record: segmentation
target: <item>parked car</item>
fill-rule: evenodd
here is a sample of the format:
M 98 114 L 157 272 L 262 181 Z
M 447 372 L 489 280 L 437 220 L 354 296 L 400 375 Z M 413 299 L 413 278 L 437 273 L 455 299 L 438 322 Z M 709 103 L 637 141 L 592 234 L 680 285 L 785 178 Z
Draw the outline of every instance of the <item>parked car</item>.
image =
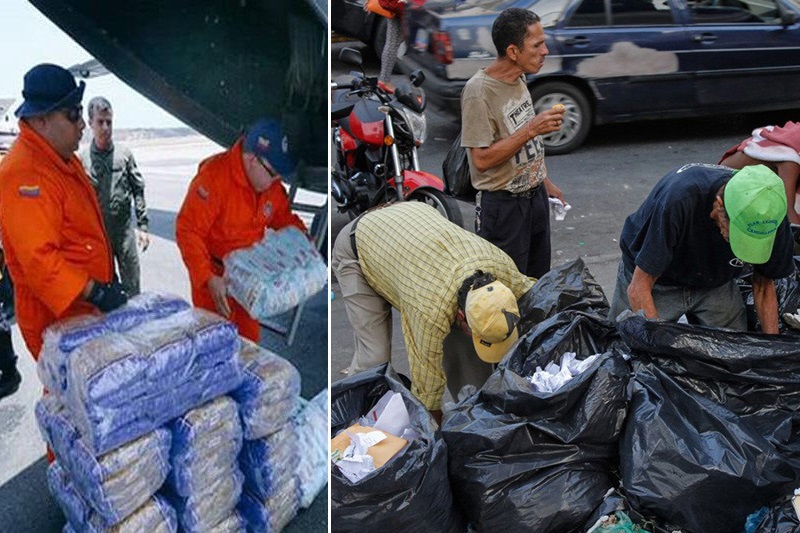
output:
M 460 114 L 460 94 L 466 80 L 497 57 L 491 38 L 491 25 L 499 13 L 510 6 L 529 9 L 540 15 L 549 52 L 541 72 L 527 78 L 535 109 L 545 109 L 562 102 L 568 110 L 561 131 L 544 137 L 548 154 L 568 153 L 582 144 L 593 125 L 648 119 L 800 108 L 800 2 L 794 0 L 469 0 L 463 3 L 409 8 L 406 12 L 407 51 L 400 64 L 403 70 L 422 68 L 427 76 L 426 92 L 432 101 Z
M 372 47 L 376 54 L 380 57 L 385 43 L 386 27 L 386 19 L 364 9 L 365 0 L 331 0 L 330 6 L 331 12 L 330 21 L 332 30 L 339 34 L 356 39 Z

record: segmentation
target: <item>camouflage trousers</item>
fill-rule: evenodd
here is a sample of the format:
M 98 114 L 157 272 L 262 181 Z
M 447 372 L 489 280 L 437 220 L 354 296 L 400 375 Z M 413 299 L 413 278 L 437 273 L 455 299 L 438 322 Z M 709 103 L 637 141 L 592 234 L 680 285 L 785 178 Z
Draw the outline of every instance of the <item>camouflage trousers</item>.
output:
M 110 238 L 113 253 L 121 284 L 130 297 L 134 296 L 140 293 L 140 268 L 135 231 L 133 228 L 129 228 L 120 235 L 116 235 Z

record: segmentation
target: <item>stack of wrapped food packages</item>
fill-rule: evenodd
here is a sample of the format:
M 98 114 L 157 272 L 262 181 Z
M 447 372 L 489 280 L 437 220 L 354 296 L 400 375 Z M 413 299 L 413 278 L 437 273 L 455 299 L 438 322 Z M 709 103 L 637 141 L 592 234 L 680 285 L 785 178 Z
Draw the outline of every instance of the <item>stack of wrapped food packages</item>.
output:
M 55 458 L 48 470 L 48 486 L 69 521 L 64 531 L 116 532 L 201 532 L 280 531 L 296 514 L 300 507 L 308 507 L 326 482 L 327 465 L 317 459 L 328 452 L 314 444 L 327 439 L 327 389 L 310 402 L 300 399 L 300 374 L 288 361 L 238 336 L 235 326 L 218 315 L 194 308 L 178 297 L 144 294 L 131 299 L 124 307 L 105 315 L 76 317 L 55 324 L 46 331 L 37 371 L 48 392 L 35 406 L 39 428 Z M 301 452 L 298 435 L 308 442 Z
M 300 495 L 297 476 L 300 452 L 297 432 L 291 418 L 298 408 L 300 388 L 300 374 L 289 362 L 249 341 L 244 340 L 240 355 L 244 378 L 243 384 L 233 394 L 239 405 L 245 441 L 239 458 L 245 481 L 245 489 L 239 507 L 248 520 L 250 531 L 259 532 L 280 531 L 296 514 L 300 505 Z

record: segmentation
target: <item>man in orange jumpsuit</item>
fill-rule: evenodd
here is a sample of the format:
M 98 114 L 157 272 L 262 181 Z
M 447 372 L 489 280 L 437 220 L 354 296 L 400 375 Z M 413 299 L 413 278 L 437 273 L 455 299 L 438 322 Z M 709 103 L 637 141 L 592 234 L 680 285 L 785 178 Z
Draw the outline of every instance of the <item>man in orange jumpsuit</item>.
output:
M 85 82 L 78 86 L 70 73 L 57 65 L 43 64 L 32 68 L 24 77 L 23 104 L 14 112 L 20 119 L 20 132 L 18 138 L 0 165 L 0 231 L 6 260 L 14 285 L 17 320 L 27 347 L 36 360 L 41 350 L 43 330 L 57 320 L 76 315 L 110 311 L 125 303 L 128 299 L 115 277 L 110 250 L 95 193 L 79 159 L 75 155 L 84 127 L 81 103 Z
M 260 339 L 260 324 L 237 302 L 228 296 L 223 277 L 224 266 L 222 260 L 230 251 L 251 246 L 262 238 L 266 227 L 278 229 L 293 225 L 306 232 L 306 228 L 302 220 L 291 212 L 289 200 L 281 179 L 292 174 L 296 165 L 289 152 L 288 142 L 278 122 L 273 120 L 260 120 L 227 151 L 204 160 L 191 184 L 177 218 L 176 227 L 177 243 L 189 273 L 194 305 L 219 313 L 235 323 L 240 334 L 256 342 Z

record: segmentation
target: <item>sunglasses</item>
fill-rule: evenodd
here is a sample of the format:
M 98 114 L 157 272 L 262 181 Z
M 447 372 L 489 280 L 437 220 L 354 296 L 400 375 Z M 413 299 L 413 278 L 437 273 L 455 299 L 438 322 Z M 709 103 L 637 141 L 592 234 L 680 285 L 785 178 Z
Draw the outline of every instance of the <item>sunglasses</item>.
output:
M 80 105 L 69 108 L 65 108 L 60 110 L 66 117 L 71 123 L 76 123 L 83 118 L 82 117 L 83 107 Z
M 270 176 L 271 178 L 276 179 L 279 175 L 276 171 L 271 168 L 271 166 L 270 166 L 259 157 L 254 158 L 258 161 L 258 162 L 265 170 Z

